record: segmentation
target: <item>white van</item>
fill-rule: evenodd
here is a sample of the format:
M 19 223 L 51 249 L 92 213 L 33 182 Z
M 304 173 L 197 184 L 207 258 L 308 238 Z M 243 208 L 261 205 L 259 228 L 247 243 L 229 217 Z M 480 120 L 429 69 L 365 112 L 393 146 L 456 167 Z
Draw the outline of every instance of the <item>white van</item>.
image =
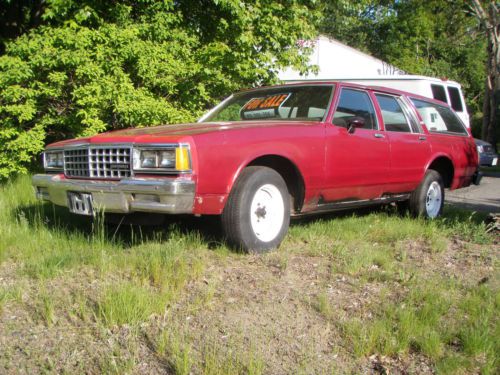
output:
M 454 110 L 467 127 L 470 127 L 470 118 L 466 108 L 464 97 L 461 89 L 461 85 L 457 82 L 448 80 L 416 75 L 393 75 L 389 76 L 380 76 L 372 78 L 336 78 L 332 77 L 331 80 L 342 81 L 346 81 L 368 86 L 379 86 L 392 88 L 432 98 L 448 103 Z M 320 81 L 320 79 L 307 79 L 304 81 Z M 291 80 L 287 82 L 298 82 Z

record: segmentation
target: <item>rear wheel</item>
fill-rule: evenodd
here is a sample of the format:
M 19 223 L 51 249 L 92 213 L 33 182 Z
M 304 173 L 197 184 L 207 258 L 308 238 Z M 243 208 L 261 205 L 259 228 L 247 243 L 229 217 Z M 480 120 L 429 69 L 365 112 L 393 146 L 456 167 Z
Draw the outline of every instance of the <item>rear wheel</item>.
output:
M 222 226 L 227 239 L 231 246 L 250 252 L 264 252 L 279 246 L 288 230 L 290 218 L 290 200 L 286 184 L 281 175 L 271 168 L 255 166 L 245 168 L 236 182 L 230 194 L 222 215 Z
M 425 175 L 423 180 L 417 189 L 410 195 L 409 205 L 410 211 L 416 216 L 421 216 L 432 219 L 441 215 L 444 203 L 444 184 L 441 176 L 436 170 L 428 170 Z

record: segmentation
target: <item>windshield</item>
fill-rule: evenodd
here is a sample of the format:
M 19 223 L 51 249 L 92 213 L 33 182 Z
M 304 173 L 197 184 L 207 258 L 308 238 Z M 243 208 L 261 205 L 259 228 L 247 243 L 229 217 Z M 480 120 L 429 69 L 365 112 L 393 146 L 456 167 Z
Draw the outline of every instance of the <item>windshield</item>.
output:
M 317 121 L 322 121 L 326 114 L 334 85 L 308 85 L 306 86 L 283 86 L 249 91 L 236 94 L 225 102 L 218 108 L 206 117 L 202 119 L 202 122 L 228 121 L 268 120 Z

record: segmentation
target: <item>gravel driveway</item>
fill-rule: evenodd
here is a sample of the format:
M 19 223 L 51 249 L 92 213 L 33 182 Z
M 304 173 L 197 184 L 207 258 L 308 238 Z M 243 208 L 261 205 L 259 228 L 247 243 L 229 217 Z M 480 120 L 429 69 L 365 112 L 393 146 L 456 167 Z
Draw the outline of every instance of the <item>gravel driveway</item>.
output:
M 446 202 L 453 205 L 471 210 L 492 213 L 500 213 L 500 173 L 488 173 L 481 181 L 479 186 L 472 185 L 466 188 L 446 192 Z

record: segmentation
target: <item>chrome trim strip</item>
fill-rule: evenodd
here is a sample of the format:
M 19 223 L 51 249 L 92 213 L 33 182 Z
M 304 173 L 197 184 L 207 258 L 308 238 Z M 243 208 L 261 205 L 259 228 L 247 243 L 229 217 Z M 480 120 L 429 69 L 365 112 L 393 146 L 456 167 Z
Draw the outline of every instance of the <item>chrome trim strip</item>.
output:
M 203 115 L 195 122 L 199 123 L 204 122 L 204 120 L 210 116 L 210 115 L 216 111 L 235 96 L 233 94 L 231 95 L 222 101 L 218 104 Z
M 371 205 L 375 205 L 394 202 L 403 201 L 409 199 L 411 193 L 403 193 L 397 194 L 385 195 L 381 197 L 373 199 L 355 200 L 333 202 L 329 202 L 318 204 L 314 210 L 303 213 L 292 214 L 293 217 L 299 217 L 323 213 L 339 211 L 366 207 Z

